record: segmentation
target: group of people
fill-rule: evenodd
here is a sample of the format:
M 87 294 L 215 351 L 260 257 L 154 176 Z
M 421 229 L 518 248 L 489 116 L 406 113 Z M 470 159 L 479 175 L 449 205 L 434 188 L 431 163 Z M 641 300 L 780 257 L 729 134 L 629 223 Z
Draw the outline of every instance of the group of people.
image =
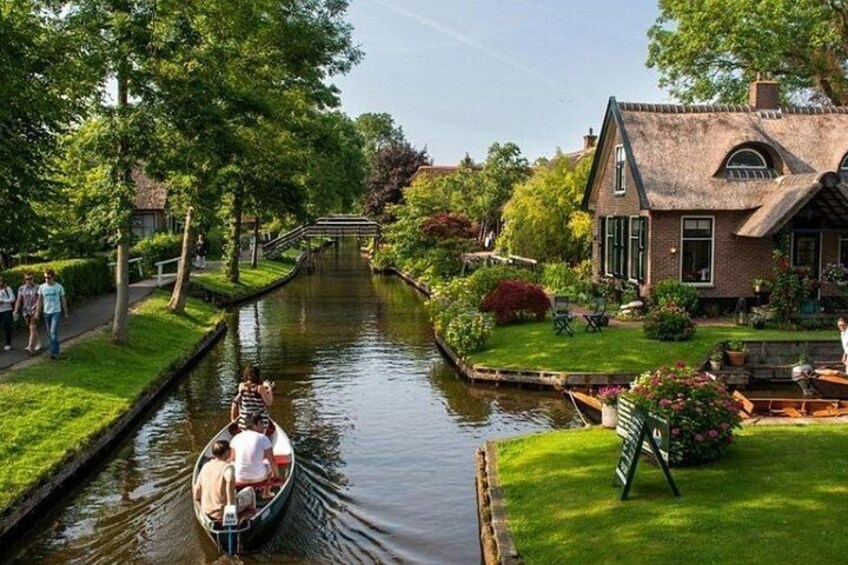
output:
M 49 342 L 48 350 L 50 357 L 54 359 L 58 356 L 60 348 L 59 335 L 60 318 L 68 316 L 68 309 L 64 286 L 55 280 L 55 273 L 51 268 L 43 272 L 44 282 L 36 285 L 34 273 L 26 272 L 24 276 L 24 284 L 19 287 L 16 293 L 0 275 L 0 325 L 3 329 L 4 339 L 3 351 L 12 350 L 12 338 L 15 321 L 22 317 L 29 331 L 27 346 L 23 349 L 28 353 L 37 354 L 42 348 L 39 337 L 38 324 L 41 319 L 45 321 Z
M 244 370 L 238 391 L 231 405 L 231 420 L 237 423 L 238 432 L 229 440 L 219 440 L 214 443 L 212 449 L 213 458 L 207 461 L 202 467 L 194 486 L 194 497 L 200 504 L 203 511 L 213 520 L 221 521 L 228 505 L 238 514 L 255 509 L 258 489 L 261 496 L 268 496 L 268 483 L 281 476 L 267 432 L 272 424 L 267 408 L 273 404 L 273 384 L 268 381 L 262 381 L 258 367 L 250 366 Z

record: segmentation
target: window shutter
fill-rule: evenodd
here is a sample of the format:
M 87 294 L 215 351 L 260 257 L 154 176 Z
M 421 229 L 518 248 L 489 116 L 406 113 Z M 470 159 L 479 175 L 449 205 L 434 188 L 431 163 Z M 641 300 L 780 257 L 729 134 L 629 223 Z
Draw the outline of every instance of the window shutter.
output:
M 643 217 L 639 219 L 640 223 L 639 236 L 639 248 L 638 271 L 638 279 L 640 282 L 644 282 L 646 278 L 647 248 L 647 239 L 648 219 Z
M 600 258 L 598 275 L 601 276 L 605 275 L 606 271 L 606 253 L 608 252 L 606 249 L 606 217 L 598 217 L 598 232 L 599 258 Z

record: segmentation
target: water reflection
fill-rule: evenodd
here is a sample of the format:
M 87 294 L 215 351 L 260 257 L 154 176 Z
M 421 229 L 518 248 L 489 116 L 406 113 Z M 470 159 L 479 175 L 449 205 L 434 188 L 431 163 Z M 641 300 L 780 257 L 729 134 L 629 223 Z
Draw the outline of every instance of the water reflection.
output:
M 578 424 L 568 405 L 554 395 L 503 388 L 471 387 L 459 379 L 435 349 L 422 301 L 396 278 L 372 276 L 353 244 L 318 256 L 313 274 L 301 276 L 288 286 L 230 314 L 227 335 L 83 486 L 74 490 L 40 528 L 12 552 L 22 562 L 214 562 L 219 556 L 194 521 L 190 506 L 189 477 L 195 457 L 206 442 L 228 419 L 229 404 L 238 383 L 238 368 L 253 362 L 277 385 L 272 415 L 291 435 L 299 457 L 298 478 L 288 512 L 246 562 L 269 560 L 288 563 L 355 563 L 360 562 L 479 563 L 473 459 L 474 450 L 486 439 Z

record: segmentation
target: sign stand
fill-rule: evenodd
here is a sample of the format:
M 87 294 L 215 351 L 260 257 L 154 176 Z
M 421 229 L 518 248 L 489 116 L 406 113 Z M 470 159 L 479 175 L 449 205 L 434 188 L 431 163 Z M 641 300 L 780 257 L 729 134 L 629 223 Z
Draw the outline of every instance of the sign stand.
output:
M 624 398 L 619 398 L 619 425 L 617 431 L 624 439 L 621 454 L 615 472 L 614 486 L 619 486 L 623 487 L 620 500 L 626 500 L 631 489 L 639 458 L 644 449 L 650 450 L 661 469 L 675 497 L 679 497 L 680 493 L 673 479 L 668 466 L 669 439 L 668 435 L 669 423 L 668 419 L 652 413 L 646 414 L 640 410 L 630 401 Z M 660 438 L 664 451 L 656 440 Z

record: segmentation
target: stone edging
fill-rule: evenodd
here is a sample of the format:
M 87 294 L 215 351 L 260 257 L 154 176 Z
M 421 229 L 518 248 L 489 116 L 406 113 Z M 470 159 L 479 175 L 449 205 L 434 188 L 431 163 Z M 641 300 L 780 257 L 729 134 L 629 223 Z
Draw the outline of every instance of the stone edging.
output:
M 8 543 L 11 539 L 11 535 L 26 527 L 40 517 L 40 512 L 82 478 L 93 466 L 104 458 L 110 448 L 123 438 L 134 424 L 138 422 L 148 409 L 188 370 L 195 365 L 226 331 L 227 327 L 223 321 L 219 321 L 195 346 L 193 350 L 185 356 L 175 361 L 144 391 L 135 399 L 129 409 L 78 452 L 70 455 L 63 461 L 55 466 L 59 470 L 44 482 L 35 485 L 4 509 L 0 517 L 0 543 Z
M 517 550 L 509 530 L 502 490 L 498 474 L 495 442 L 487 441 L 482 449 L 478 449 L 475 456 L 476 470 L 476 483 L 480 537 L 482 556 L 482 562 L 486 565 L 518 565 L 523 564 L 523 560 Z

